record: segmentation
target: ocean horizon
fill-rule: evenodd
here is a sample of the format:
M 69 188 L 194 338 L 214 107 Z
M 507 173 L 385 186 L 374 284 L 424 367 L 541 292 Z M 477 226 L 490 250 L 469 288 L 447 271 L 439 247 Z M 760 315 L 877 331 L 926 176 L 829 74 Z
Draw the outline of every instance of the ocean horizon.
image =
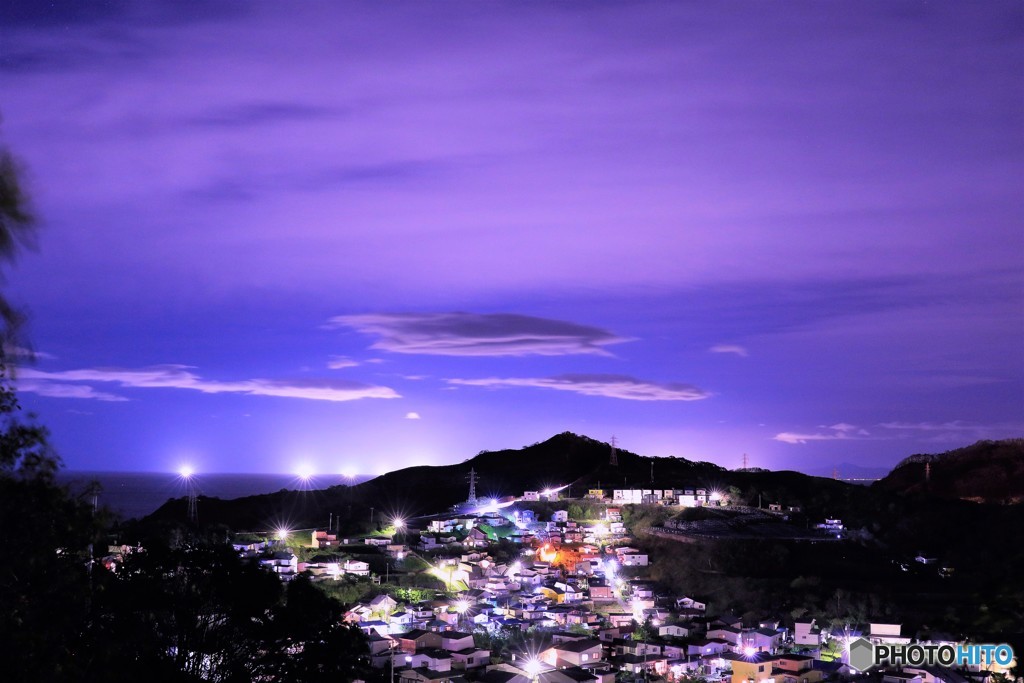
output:
M 247 473 L 219 473 L 197 474 L 187 481 L 176 472 L 71 471 L 67 469 L 56 474 L 60 484 L 69 486 L 74 491 L 82 491 L 92 482 L 99 484 L 98 505 L 106 507 L 126 519 L 142 517 L 152 513 L 168 500 L 188 496 L 190 483 L 197 495 L 225 499 L 231 499 L 276 492 L 282 490 L 316 490 L 349 483 L 357 484 L 372 479 L 373 475 L 358 475 L 351 480 L 340 474 L 328 474 L 303 479 L 293 474 Z

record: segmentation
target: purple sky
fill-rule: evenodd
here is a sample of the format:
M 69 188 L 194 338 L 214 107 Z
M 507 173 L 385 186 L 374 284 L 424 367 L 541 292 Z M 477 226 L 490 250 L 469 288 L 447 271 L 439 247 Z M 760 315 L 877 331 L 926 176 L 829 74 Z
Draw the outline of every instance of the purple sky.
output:
M 569 429 L 637 451 L 740 465 L 825 471 L 840 463 L 887 467 L 908 453 L 945 451 L 977 439 L 1024 436 L 1024 12 L 1020 2 L 477 2 L 309 3 L 23 2 L 0 8 L 0 135 L 25 164 L 41 223 L 39 247 L 7 272 L 6 295 L 28 308 L 38 363 L 19 372 L 22 401 L 48 425 L 69 468 L 170 470 L 187 461 L 201 471 L 293 471 L 301 462 L 329 473 L 459 461 L 483 449 L 519 447 Z

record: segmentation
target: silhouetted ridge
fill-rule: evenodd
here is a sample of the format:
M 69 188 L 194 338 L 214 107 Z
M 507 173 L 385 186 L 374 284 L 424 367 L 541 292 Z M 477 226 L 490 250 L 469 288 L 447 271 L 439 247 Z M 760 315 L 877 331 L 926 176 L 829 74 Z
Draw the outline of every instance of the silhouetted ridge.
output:
M 1016 438 L 997 441 L 980 441 L 966 447 L 937 454 L 915 454 L 904 459 L 885 477 L 873 485 L 888 491 L 904 494 L 924 494 L 950 498 L 960 498 L 979 502 L 1012 503 L 1024 501 L 1024 439 Z

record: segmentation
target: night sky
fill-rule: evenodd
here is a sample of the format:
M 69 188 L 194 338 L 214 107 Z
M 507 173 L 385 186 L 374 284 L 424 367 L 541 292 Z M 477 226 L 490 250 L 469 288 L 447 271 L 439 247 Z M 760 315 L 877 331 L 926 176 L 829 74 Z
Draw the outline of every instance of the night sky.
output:
M 483 449 L 516 448 L 570 429 L 648 455 L 675 455 L 722 464 L 819 471 L 889 466 L 910 453 L 945 451 L 984 438 L 1024 436 L 1024 9 L 1020 2 L 572 2 L 44 3 L 25 0 L 0 8 L 0 141 L 21 159 L 40 222 L 37 248 L 6 269 L 5 295 L 30 313 L 27 331 L 38 361 L 18 371 L 21 402 L 51 428 L 55 446 L 71 470 L 171 470 L 188 461 L 200 472 L 381 471 L 397 467 L 462 461 Z

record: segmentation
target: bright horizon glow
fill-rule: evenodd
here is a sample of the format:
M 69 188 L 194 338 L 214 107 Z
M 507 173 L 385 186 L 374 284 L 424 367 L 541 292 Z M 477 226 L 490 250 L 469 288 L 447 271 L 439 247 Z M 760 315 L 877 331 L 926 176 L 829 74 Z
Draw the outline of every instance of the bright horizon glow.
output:
M 184 465 L 179 468 L 178 473 L 183 479 L 190 479 L 194 476 L 195 472 L 194 468 L 189 465 Z
M 305 482 L 308 482 L 314 475 L 314 469 L 307 463 L 303 463 L 298 466 L 296 470 L 296 475 Z

